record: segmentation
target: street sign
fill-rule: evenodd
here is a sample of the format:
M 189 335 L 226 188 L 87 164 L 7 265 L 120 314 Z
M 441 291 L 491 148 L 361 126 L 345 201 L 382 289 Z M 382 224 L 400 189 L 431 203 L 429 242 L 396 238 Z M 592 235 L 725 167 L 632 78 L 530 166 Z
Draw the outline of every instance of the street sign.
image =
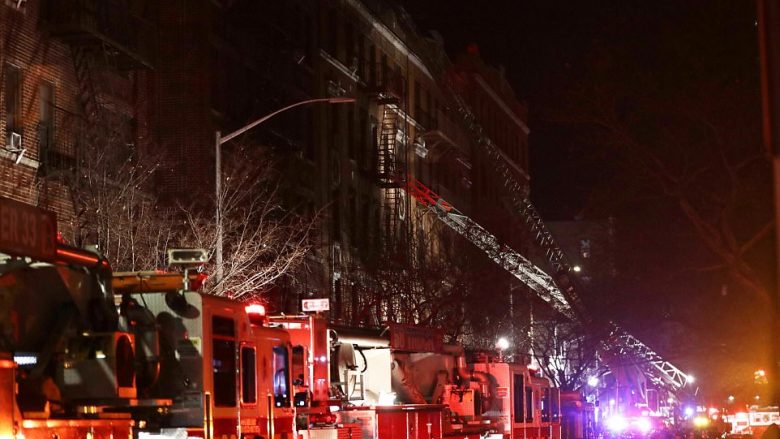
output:
M 0 197 L 0 252 L 18 256 L 23 256 L 42 261 L 50 261 L 55 258 L 57 241 L 56 215 L 52 212 L 9 199 Z
M 329 299 L 325 298 L 319 299 L 302 299 L 302 311 L 305 312 L 329 311 Z

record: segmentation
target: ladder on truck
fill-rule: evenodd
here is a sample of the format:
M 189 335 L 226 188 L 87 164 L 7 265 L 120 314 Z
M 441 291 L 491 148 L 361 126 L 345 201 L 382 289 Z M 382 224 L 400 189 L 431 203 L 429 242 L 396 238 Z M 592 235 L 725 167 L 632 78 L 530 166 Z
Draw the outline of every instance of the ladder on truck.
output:
M 589 317 L 581 303 L 577 300 L 578 310 L 572 305 L 572 298 L 576 298 L 573 284 L 568 280 L 569 290 L 565 291 L 559 287 L 554 279 L 518 252 L 507 246 L 500 243 L 496 237 L 470 218 L 457 210 L 449 203 L 419 181 L 409 175 L 405 188 L 408 194 L 435 214 L 441 221 L 482 250 L 494 261 L 525 284 L 550 306 L 564 316 L 587 331 L 593 331 L 593 321 Z M 652 383 L 675 393 L 684 387 L 689 380 L 688 376 L 635 337 L 615 324 L 610 322 L 605 329 L 606 336 L 600 343 L 602 350 L 610 356 L 627 358 L 638 366 Z M 552 248 L 555 244 L 545 227 L 545 240 Z M 559 248 L 553 250 L 561 256 L 558 260 L 561 264 L 567 264 Z
M 544 253 L 558 284 L 567 303 L 579 318 L 576 322 L 586 329 L 592 329 L 593 319 L 576 292 L 580 289 L 572 273 L 572 267 L 561 248 L 558 246 L 535 207 L 525 195 L 520 184 L 507 163 L 501 150 L 484 132 L 466 103 L 454 90 L 449 89 L 451 96 L 458 107 L 458 112 L 467 128 L 474 136 L 477 144 L 490 160 L 496 171 L 502 178 L 503 184 L 513 206 L 526 225 L 535 243 Z M 607 325 L 608 340 L 603 343 L 603 349 L 634 361 L 644 372 L 647 378 L 652 382 L 675 393 L 685 386 L 692 379 L 639 340 L 612 322 Z

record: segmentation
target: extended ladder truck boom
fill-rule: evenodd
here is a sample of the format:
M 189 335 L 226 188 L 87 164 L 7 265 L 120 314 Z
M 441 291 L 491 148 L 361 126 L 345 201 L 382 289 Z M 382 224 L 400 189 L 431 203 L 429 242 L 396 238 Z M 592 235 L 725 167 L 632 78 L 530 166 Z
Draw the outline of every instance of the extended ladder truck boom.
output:
M 434 213 L 444 223 L 482 250 L 494 261 L 524 283 L 550 306 L 573 322 L 588 330 L 592 322 L 581 305 L 576 309 L 571 306 L 571 299 L 574 295 L 573 285 L 566 295 L 550 276 L 519 253 L 506 245 L 500 244 L 497 238 L 473 220 L 456 209 L 449 203 L 410 175 L 405 186 L 407 193 Z M 610 354 L 636 362 L 650 380 L 654 384 L 675 392 L 680 390 L 691 378 L 639 340 L 615 324 L 610 322 L 606 331 L 607 337 L 601 343 L 602 348 Z M 555 253 L 562 268 L 567 266 L 560 250 L 556 248 L 548 252 L 548 256 Z M 545 228 L 540 234 L 545 234 L 542 238 L 550 247 L 555 243 Z M 533 209 L 532 205 L 526 201 L 528 206 Z

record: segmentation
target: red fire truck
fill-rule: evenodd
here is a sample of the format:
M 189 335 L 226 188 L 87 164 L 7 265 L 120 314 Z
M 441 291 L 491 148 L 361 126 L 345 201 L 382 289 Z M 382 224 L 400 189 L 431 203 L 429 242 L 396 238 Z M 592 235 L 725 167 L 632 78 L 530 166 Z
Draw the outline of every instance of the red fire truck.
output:
M 0 438 L 115 438 L 330 438 L 403 439 L 465 438 L 561 438 L 560 395 L 547 379 L 536 376 L 526 365 L 506 363 L 485 352 L 468 360 L 461 346 L 444 344 L 441 331 L 393 323 L 379 329 L 337 327 L 316 315 L 266 317 L 262 306 L 197 293 L 198 273 L 192 269 L 205 261 L 205 251 L 169 250 L 169 260 L 184 273 L 114 273 L 100 256 L 55 242 L 54 215 L 16 203 L 0 199 L 0 313 Z
M 348 433 L 354 437 L 358 429 L 363 438 L 478 438 L 490 435 L 506 438 L 561 438 L 560 394 L 545 378 L 537 377 L 526 365 L 505 363 L 488 354 L 476 355 L 469 366 L 461 346 L 444 344 L 442 335 L 435 330 L 405 325 L 389 324 L 387 328 L 377 330 L 331 326 L 315 315 L 270 317 L 271 323 L 279 325 L 289 331 L 293 347 L 293 376 L 297 377 L 296 398 L 300 431 L 304 437 L 324 437 L 327 433 L 341 437 Z M 325 392 L 325 383 L 329 383 L 331 391 Z
M 121 295 L 120 322 L 134 334 L 137 341 L 136 367 L 144 372 L 139 374 L 138 391 L 146 398 L 171 400 L 171 404 L 164 414 L 157 416 L 152 428 L 148 425 L 135 428 L 146 438 L 192 437 L 215 438 L 227 437 L 294 438 L 292 381 L 290 374 L 290 336 L 284 329 L 268 327 L 264 306 L 243 303 L 190 290 L 191 277 L 185 269 L 185 274 L 155 273 L 115 273 L 113 285 L 115 294 Z M 190 250 L 171 250 L 169 260 L 186 266 L 191 261 L 205 260 L 205 254 Z
M 110 287 L 110 269 L 105 259 L 96 254 L 59 243 L 56 238 L 56 218 L 53 213 L 0 197 L 0 438 L 100 438 L 131 437 L 134 423 L 130 408 L 143 413 L 145 402 L 149 406 L 164 405 L 164 401 L 141 401 L 137 399 L 133 366 L 134 338 L 132 334 L 118 330 L 116 313 Z

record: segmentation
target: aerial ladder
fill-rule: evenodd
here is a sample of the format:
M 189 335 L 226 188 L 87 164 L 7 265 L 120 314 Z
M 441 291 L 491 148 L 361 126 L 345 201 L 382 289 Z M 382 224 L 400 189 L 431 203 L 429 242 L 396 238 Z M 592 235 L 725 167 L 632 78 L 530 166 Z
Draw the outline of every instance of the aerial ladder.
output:
M 473 134 L 477 144 L 483 151 L 503 181 L 504 187 L 516 212 L 525 223 L 537 247 L 544 252 L 550 268 L 566 302 L 579 318 L 576 322 L 582 325 L 584 329 L 593 331 L 595 323 L 580 298 L 577 291 L 581 289 L 572 275 L 572 267 L 561 248 L 557 244 L 535 207 L 527 197 L 509 166 L 501 149 L 488 137 L 463 99 L 455 90 L 447 87 L 466 128 Z M 693 377 L 683 372 L 671 363 L 665 360 L 648 346 L 613 322 L 609 322 L 601 331 L 606 330 L 607 335 L 603 344 L 605 350 L 618 354 L 622 358 L 628 358 L 641 368 L 651 382 L 676 394 L 687 384 L 693 382 Z
M 421 203 L 435 212 L 441 220 L 485 252 L 492 259 L 519 279 L 554 309 L 581 327 L 586 334 L 601 339 L 601 357 L 614 368 L 626 364 L 638 366 L 650 382 L 676 395 L 693 379 L 632 335 L 612 322 L 605 323 L 595 322 L 579 297 L 579 287 L 570 264 L 527 195 L 524 185 L 517 178 L 507 162 L 507 157 L 486 133 L 448 75 L 450 70 L 446 58 L 434 55 L 428 56 L 428 65 L 434 75 L 444 78 L 442 82 L 444 92 L 454 105 L 461 123 L 484 154 L 502 182 L 512 206 L 523 221 L 537 248 L 545 254 L 552 276 L 548 275 L 519 253 L 499 243 L 495 237 L 475 222 L 458 211 L 419 182 L 409 178 L 405 185 L 406 190 Z
M 572 280 L 559 280 L 568 286 L 568 291 L 564 291 L 552 277 L 518 252 L 502 243 L 492 234 L 476 222 L 456 209 L 440 196 L 410 175 L 405 185 L 407 193 L 436 215 L 438 219 L 479 248 L 495 262 L 525 284 L 552 308 L 591 335 L 596 332 L 600 333 L 601 356 L 609 363 L 615 363 L 608 358 L 617 359 L 619 363 L 638 366 L 652 383 L 675 394 L 681 390 L 692 378 L 662 357 L 638 339 L 611 321 L 603 328 L 598 328 L 578 299 L 575 303 L 578 308 L 573 307 L 572 298 L 576 298 Z M 551 248 L 549 254 L 557 254 L 562 268 L 568 266 L 559 248 Z M 545 227 L 540 233 L 545 233 L 545 242 L 555 244 Z M 533 209 L 529 201 L 528 206 Z

